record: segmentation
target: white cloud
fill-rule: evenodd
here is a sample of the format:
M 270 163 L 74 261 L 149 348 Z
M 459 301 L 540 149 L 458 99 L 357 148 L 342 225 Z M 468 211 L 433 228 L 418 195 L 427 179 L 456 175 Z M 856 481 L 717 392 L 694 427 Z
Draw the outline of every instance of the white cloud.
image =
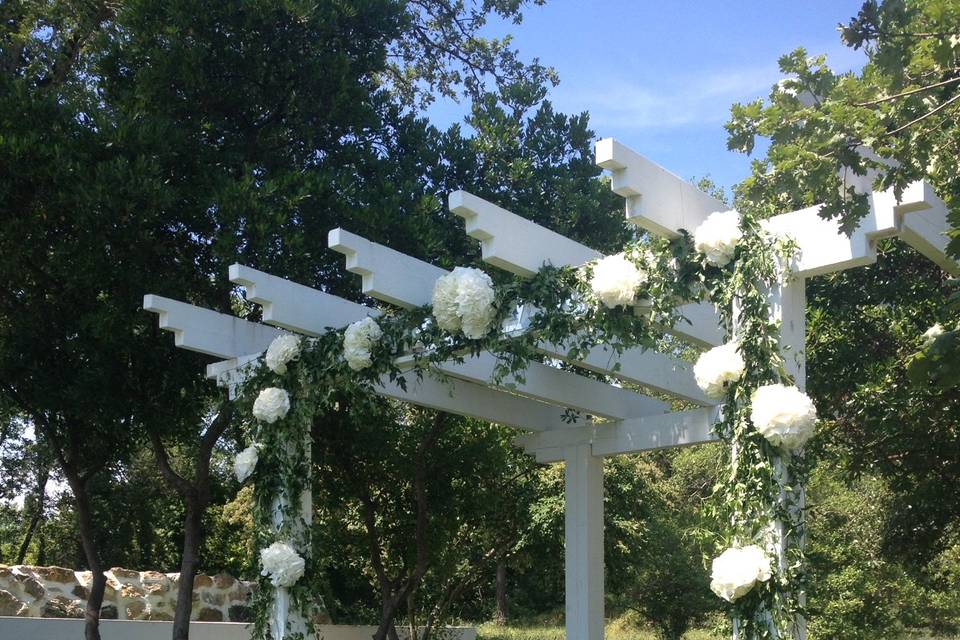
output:
M 559 110 L 572 113 L 588 110 L 591 115 L 591 126 L 598 131 L 625 131 L 684 127 L 700 125 L 715 126 L 727 121 L 731 104 L 768 96 L 771 88 L 782 76 L 775 59 L 766 63 L 733 68 L 710 68 L 705 66 L 691 72 L 659 76 L 646 72 L 647 80 L 631 77 L 629 70 L 613 68 L 590 75 L 584 74 L 579 82 L 569 78 L 561 83 L 550 95 Z M 838 46 L 811 50 L 811 54 L 827 50 L 829 63 L 834 69 L 845 70 L 859 67 L 863 60 L 862 53 Z

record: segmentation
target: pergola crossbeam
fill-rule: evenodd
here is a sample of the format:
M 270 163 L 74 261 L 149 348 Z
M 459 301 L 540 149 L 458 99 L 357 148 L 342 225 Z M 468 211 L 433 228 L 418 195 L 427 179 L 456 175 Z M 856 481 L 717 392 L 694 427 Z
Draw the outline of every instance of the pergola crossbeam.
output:
M 364 284 L 363 292 L 386 301 L 397 301 L 406 307 L 418 306 L 430 302 L 435 280 L 448 272 L 425 262 L 398 252 L 341 229 L 335 229 L 328 234 L 331 248 L 347 256 L 347 269 L 362 276 Z M 616 360 L 602 353 L 602 347 L 593 350 L 585 361 L 572 361 L 591 370 L 653 388 L 699 404 L 710 404 L 696 386 L 690 365 L 676 358 L 640 349 L 633 349 L 623 354 L 620 360 L 620 372 L 614 372 Z M 716 324 L 715 315 L 712 305 L 684 305 L 685 312 L 699 319 L 694 329 L 681 320 L 679 324 L 686 326 L 691 333 L 695 331 L 702 338 L 701 342 L 720 343 L 722 335 Z M 566 350 L 556 345 L 539 345 L 540 350 L 550 356 L 566 359 Z M 392 274 L 403 274 L 403 285 L 396 288 L 386 288 L 385 284 L 395 279 Z M 381 283 L 375 288 L 366 286 L 370 282 Z M 605 415 L 599 411 L 594 415 Z
M 603 255 L 592 249 L 464 191 L 451 193 L 449 200 L 451 211 L 464 218 L 468 235 L 480 241 L 483 261 L 521 277 L 532 277 L 545 263 L 557 266 L 578 266 Z M 718 330 L 716 313 L 712 305 L 704 303 L 690 303 L 679 308 L 685 318 L 665 331 L 700 346 L 716 346 L 722 342 L 722 332 Z
M 552 431 L 518 436 L 513 442 L 536 456 L 538 461 L 546 463 L 562 461 L 566 448 L 578 446 L 589 445 L 593 456 L 604 457 L 634 453 L 643 451 L 699 444 L 716 440 L 711 430 L 719 418 L 720 407 L 712 407 L 606 423 L 591 423 L 558 431 Z
M 677 238 L 681 229 L 692 232 L 710 213 L 727 209 L 726 205 L 660 166 L 611 138 L 596 142 L 596 163 L 603 168 L 611 171 L 611 189 L 626 199 L 626 217 L 628 221 L 658 235 L 670 238 Z

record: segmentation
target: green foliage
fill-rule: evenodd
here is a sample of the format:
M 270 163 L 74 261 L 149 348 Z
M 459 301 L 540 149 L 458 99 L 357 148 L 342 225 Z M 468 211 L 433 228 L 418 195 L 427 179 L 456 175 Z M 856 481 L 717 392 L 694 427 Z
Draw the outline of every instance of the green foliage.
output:
M 717 470 L 717 447 L 711 445 L 697 449 L 615 458 L 607 463 L 607 536 L 614 535 L 619 554 L 606 562 L 608 588 L 617 609 L 634 609 L 651 625 L 661 640 L 679 640 L 690 627 L 720 606 L 716 598 L 705 586 L 710 582 L 703 560 L 713 549 L 704 548 L 695 534 L 696 529 L 706 526 L 700 508 L 701 501 L 706 499 Z M 706 470 L 708 481 L 703 483 L 700 474 Z
M 917 612 L 923 598 L 923 589 L 904 569 L 884 552 L 883 534 L 894 505 L 892 494 L 882 479 L 866 477 L 846 487 L 840 477 L 825 470 L 814 475 L 809 488 L 809 500 L 814 506 L 810 518 L 810 556 L 812 569 L 810 595 L 811 633 L 818 637 L 841 637 L 853 640 L 901 638 L 908 627 L 918 626 Z
M 954 0 L 866 0 L 857 16 L 840 29 L 844 44 L 866 52 L 869 60 L 860 74 L 837 74 L 828 67 L 825 56 L 809 56 L 802 48 L 780 58 L 780 68 L 786 78 L 773 89 L 768 99 L 733 105 L 728 125 L 728 148 L 751 154 L 759 136 L 772 142 L 764 158 L 754 160 L 752 175 L 738 186 L 739 196 L 771 214 L 823 203 L 820 216 L 839 219 L 843 229 L 849 233 L 870 210 L 869 191 L 892 188 L 898 198 L 910 183 L 925 179 L 946 203 L 950 226 L 948 252 L 960 258 L 960 131 L 957 127 L 960 97 L 960 8 Z M 960 375 L 955 365 L 960 347 L 948 336 L 938 346 L 919 352 L 909 363 L 917 385 L 956 386 Z M 960 319 L 956 308 L 944 319 L 951 330 Z

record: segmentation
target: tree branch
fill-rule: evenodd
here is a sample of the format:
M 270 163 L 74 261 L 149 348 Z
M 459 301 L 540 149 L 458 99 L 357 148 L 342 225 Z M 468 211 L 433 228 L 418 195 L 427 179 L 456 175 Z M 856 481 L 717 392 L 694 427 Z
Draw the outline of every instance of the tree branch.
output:
M 960 100 L 960 92 L 958 94 L 940 104 L 940 105 L 923 115 L 894 130 L 887 133 L 886 136 L 893 136 L 926 119 L 937 113 L 958 100 Z
M 960 77 L 957 77 L 922 87 L 913 89 L 893 95 L 862 103 L 854 103 L 858 107 L 866 107 L 873 106 L 918 93 L 923 92 L 950 84 L 960 82 Z

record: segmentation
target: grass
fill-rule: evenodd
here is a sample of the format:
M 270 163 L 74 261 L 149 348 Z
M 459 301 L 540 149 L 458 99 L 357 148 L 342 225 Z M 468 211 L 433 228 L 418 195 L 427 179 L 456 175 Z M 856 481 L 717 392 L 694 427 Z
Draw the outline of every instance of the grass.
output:
M 491 623 L 478 626 L 478 640 L 565 640 L 565 631 L 563 627 L 532 627 L 497 626 Z M 613 624 L 608 624 L 605 631 L 605 640 L 657 640 L 653 632 Z M 684 636 L 685 640 L 718 640 L 718 636 L 713 635 L 705 631 L 691 631 Z
M 507 626 L 501 627 L 488 623 L 478 627 L 478 640 L 565 640 L 565 631 L 563 627 L 517 627 Z M 605 633 L 605 640 L 656 640 L 655 635 L 651 632 L 634 628 L 628 628 L 614 624 L 608 624 Z M 703 631 L 693 631 L 685 634 L 685 640 L 717 640 L 718 637 Z
M 515 626 L 498 626 L 492 623 L 486 623 L 478 626 L 478 640 L 566 640 L 565 631 L 561 621 L 556 618 L 534 621 L 527 624 L 519 624 Z M 635 617 L 629 614 L 607 622 L 605 630 L 605 640 L 657 640 L 653 632 L 638 627 Z M 685 640 L 723 640 L 720 636 L 714 635 L 707 631 L 696 630 L 689 632 L 684 636 Z
M 566 640 L 564 627 L 555 621 L 537 623 L 533 622 L 528 625 L 506 626 L 498 626 L 492 623 L 477 625 L 478 640 Z M 657 640 L 651 631 L 637 628 L 635 622 L 628 619 L 620 618 L 607 623 L 605 631 L 605 640 Z M 689 631 L 684 637 L 685 640 L 723 640 L 723 636 L 718 636 L 704 630 Z M 960 640 L 960 637 L 950 636 L 934 636 L 920 631 L 908 636 L 905 640 Z

